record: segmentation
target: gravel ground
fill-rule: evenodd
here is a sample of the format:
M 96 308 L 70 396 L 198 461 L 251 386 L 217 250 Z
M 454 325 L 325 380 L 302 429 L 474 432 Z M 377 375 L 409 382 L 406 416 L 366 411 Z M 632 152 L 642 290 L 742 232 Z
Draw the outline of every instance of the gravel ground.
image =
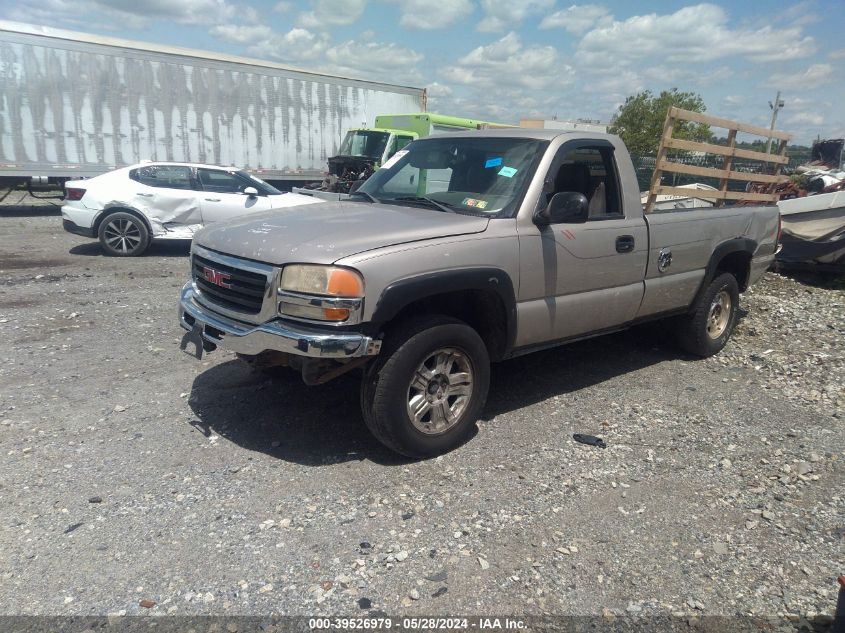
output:
M 744 317 L 724 353 L 702 362 L 682 356 L 658 324 L 513 360 L 494 367 L 490 400 L 475 438 L 447 456 L 417 463 L 400 460 L 369 437 L 358 412 L 356 380 L 350 376 L 321 387 L 305 387 L 296 376 L 258 374 L 226 352 L 215 352 L 199 362 L 178 351 L 177 294 L 188 272 L 187 244 L 159 245 L 140 260 L 104 258 L 95 242 L 63 232 L 55 208 L 0 210 L 0 614 L 353 614 L 552 614 L 813 616 L 833 613 L 838 589 L 834 578 L 845 571 L 845 291 L 840 280 L 801 280 L 769 274 L 743 298 Z M 573 432 L 599 434 L 609 445 L 604 450 L 572 442 Z

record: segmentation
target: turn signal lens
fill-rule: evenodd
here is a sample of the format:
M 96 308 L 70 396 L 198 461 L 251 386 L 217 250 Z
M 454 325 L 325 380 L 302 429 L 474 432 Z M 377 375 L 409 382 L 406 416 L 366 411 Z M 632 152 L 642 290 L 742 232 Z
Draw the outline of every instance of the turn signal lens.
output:
M 327 293 L 334 296 L 345 297 L 359 297 L 363 295 L 363 283 L 361 278 L 358 274 L 346 269 L 335 268 L 330 273 L 328 282 Z
M 279 306 L 280 313 L 289 316 L 324 321 L 340 322 L 345 321 L 349 318 L 351 312 L 347 309 L 333 308 L 323 308 L 312 306 L 305 306 L 282 301 Z
M 349 309 L 343 309 L 334 308 L 330 309 L 323 309 L 324 319 L 328 321 L 346 321 L 349 317 Z

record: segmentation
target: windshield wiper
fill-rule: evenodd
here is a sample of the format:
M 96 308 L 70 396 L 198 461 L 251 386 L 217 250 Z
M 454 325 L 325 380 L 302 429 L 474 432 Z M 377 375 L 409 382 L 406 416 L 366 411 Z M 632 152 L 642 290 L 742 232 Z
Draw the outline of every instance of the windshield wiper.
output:
M 427 197 L 408 196 L 393 198 L 391 200 L 399 201 L 420 202 L 425 203 L 430 206 L 442 211 L 451 213 L 455 213 L 457 212 L 453 206 L 446 203 L 437 201 Z
M 349 196 L 358 195 L 363 196 L 367 198 L 370 202 L 377 203 L 382 202 L 378 198 L 364 191 L 358 190 L 350 193 Z

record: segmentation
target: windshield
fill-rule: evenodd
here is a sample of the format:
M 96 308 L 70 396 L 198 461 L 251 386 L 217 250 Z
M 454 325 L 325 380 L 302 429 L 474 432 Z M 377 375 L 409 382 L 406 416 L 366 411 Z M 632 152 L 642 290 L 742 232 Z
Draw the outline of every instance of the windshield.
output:
M 431 138 L 413 142 L 399 152 L 361 186 L 358 190 L 383 202 L 421 206 L 487 217 L 510 217 L 514 215 L 548 141 L 508 137 L 459 138 Z
M 386 132 L 374 131 L 353 130 L 348 132 L 342 143 L 340 150 L 340 155 L 345 156 L 351 156 L 371 158 L 377 161 L 381 159 L 388 141 L 390 134 Z
M 238 171 L 237 174 L 243 178 L 251 182 L 259 192 L 269 195 L 281 194 L 282 192 L 267 183 L 259 178 L 251 175 L 244 171 Z

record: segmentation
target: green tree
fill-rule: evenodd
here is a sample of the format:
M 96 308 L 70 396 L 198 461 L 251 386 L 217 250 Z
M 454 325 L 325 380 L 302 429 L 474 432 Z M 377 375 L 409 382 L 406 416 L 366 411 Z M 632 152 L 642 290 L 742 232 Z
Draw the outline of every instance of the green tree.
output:
M 623 140 L 632 154 L 642 155 L 655 153 L 659 146 L 668 109 L 673 106 L 696 112 L 702 113 L 707 109 L 700 94 L 689 92 L 682 92 L 673 87 L 670 91 L 664 90 L 656 97 L 649 89 L 629 97 L 614 116 L 608 129 L 610 133 L 619 135 Z M 703 142 L 709 141 L 712 136 L 709 125 L 683 121 L 676 123 L 674 137 L 684 139 Z

